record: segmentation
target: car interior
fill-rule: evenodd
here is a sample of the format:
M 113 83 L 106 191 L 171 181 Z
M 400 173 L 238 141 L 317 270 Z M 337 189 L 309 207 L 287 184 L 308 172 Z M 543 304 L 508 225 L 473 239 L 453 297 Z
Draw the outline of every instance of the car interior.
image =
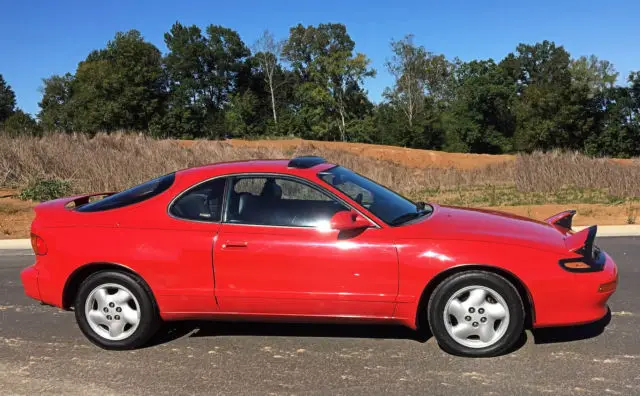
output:
M 176 217 L 193 220 L 206 221 L 220 221 L 222 205 L 222 200 L 225 184 L 225 178 L 217 179 L 201 184 L 177 199 L 175 203 L 171 206 L 170 213 Z
M 270 178 L 266 179 L 259 193 L 255 194 L 251 191 L 238 191 L 237 185 L 244 180 L 242 178 L 234 180 L 234 186 L 231 190 L 228 216 L 227 221 L 234 223 L 269 225 L 311 227 L 327 221 L 338 211 L 348 210 L 344 205 L 307 186 L 286 180 Z M 283 185 L 286 190 L 283 194 Z

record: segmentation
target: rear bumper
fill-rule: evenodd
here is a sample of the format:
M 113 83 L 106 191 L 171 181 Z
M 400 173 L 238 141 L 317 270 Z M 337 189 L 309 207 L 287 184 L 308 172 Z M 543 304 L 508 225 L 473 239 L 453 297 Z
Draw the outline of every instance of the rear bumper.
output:
M 615 262 L 603 252 L 606 256 L 605 266 L 602 271 L 587 273 L 574 273 L 568 274 L 567 287 L 560 292 L 554 293 L 547 293 L 544 306 L 536 307 L 536 320 L 533 327 L 565 326 L 585 324 L 597 321 L 604 317 L 608 311 L 607 302 L 616 290 L 618 281 L 618 271 Z
M 35 265 L 33 265 L 28 267 L 21 271 L 21 279 L 25 293 L 28 296 L 32 298 L 37 300 L 41 300 L 38 279 L 38 271 Z

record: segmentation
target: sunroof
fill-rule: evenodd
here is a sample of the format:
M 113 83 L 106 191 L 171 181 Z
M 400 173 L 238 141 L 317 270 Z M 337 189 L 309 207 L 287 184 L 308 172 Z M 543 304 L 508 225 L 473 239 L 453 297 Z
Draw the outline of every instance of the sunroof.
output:
M 324 158 L 317 156 L 301 156 L 292 159 L 288 164 L 288 167 L 293 168 L 305 169 L 310 168 L 319 164 L 326 163 L 326 161 Z

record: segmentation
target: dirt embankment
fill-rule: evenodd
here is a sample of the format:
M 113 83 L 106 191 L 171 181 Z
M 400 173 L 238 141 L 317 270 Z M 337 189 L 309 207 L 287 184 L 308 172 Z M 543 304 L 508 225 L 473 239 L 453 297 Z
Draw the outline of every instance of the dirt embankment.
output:
M 232 139 L 228 141 L 234 146 L 243 147 L 269 147 L 283 149 L 294 149 L 305 143 L 321 148 L 346 151 L 354 154 L 397 163 L 401 165 L 417 168 L 430 167 L 451 167 L 461 169 L 470 169 L 483 167 L 489 165 L 513 161 L 515 156 L 509 155 L 470 154 L 458 153 L 449 153 L 438 151 L 414 149 L 401 147 L 358 143 L 329 142 L 321 141 L 308 141 L 300 139 L 274 140 L 244 140 Z
M 358 143 L 333 142 L 305 140 L 297 139 L 267 140 L 251 140 L 231 139 L 226 141 L 237 147 L 267 148 L 275 148 L 285 150 L 292 150 L 304 144 L 310 144 L 319 148 L 346 151 L 350 153 L 380 160 L 391 161 L 402 165 L 416 168 L 433 167 L 468 169 L 481 168 L 490 165 L 510 162 L 515 160 L 515 155 L 505 154 L 501 155 L 485 154 L 452 153 L 440 151 L 416 149 L 393 146 Z M 609 161 L 619 164 L 626 165 L 631 164 L 633 160 L 613 158 Z M 179 141 L 185 146 L 189 146 L 191 141 Z
M 0 239 L 25 238 L 29 236 L 30 225 L 34 217 L 34 213 L 32 209 L 35 203 L 23 201 L 16 198 L 16 192 L 9 190 L 0 190 Z

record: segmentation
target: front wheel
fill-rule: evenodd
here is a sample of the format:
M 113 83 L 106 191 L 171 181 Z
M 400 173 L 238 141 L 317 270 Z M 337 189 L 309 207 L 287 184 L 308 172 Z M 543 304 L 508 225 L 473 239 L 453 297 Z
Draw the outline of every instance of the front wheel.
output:
M 132 349 L 144 345 L 155 333 L 159 324 L 159 318 L 153 297 L 147 287 L 141 279 L 125 273 L 116 271 L 100 271 L 88 277 L 81 285 L 76 298 L 74 306 L 76 320 L 83 333 L 91 342 L 105 349 Z
M 468 271 L 448 277 L 435 289 L 428 303 L 428 320 L 432 333 L 443 350 L 450 353 L 463 356 L 484 357 L 500 355 L 511 349 L 521 336 L 524 328 L 524 311 L 523 304 L 516 288 L 502 276 L 487 271 Z

